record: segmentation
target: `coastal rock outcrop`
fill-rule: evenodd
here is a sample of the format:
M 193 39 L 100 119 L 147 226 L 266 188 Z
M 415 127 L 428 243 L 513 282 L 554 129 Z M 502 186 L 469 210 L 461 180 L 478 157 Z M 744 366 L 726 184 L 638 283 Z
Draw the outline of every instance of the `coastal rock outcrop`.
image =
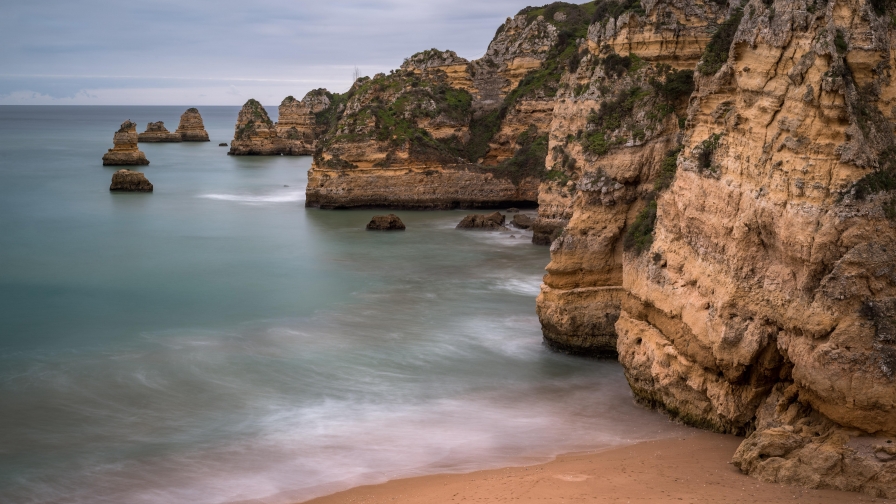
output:
M 520 229 L 530 229 L 533 223 L 533 219 L 527 215 L 523 214 L 518 214 L 513 217 L 511 222 L 513 226 L 514 226 Z
M 389 231 L 394 230 L 405 230 L 406 228 L 404 224 L 398 216 L 394 214 L 390 214 L 386 215 L 379 215 L 373 217 L 366 227 L 367 230 Z
M 114 134 L 113 141 L 114 147 L 103 155 L 103 165 L 149 165 L 144 153 L 138 149 L 138 137 L 136 124 L 129 120 L 123 123 L 118 131 Z
M 246 103 L 238 116 L 234 139 L 231 143 L 230 155 L 312 155 L 317 145 L 317 139 L 326 129 L 327 120 L 326 113 L 330 106 L 330 93 L 323 89 L 318 89 L 310 92 L 300 101 L 291 96 L 286 97 L 279 106 L 277 123 L 273 123 L 260 103 L 252 98 Z
M 138 133 L 138 142 L 145 143 L 168 142 L 181 142 L 182 140 L 180 134 L 169 132 L 162 121 L 148 123 L 145 132 L 141 133 Z
M 482 229 L 493 230 L 504 229 L 505 217 L 499 212 L 495 212 L 487 215 L 483 214 L 471 214 L 464 217 L 456 227 L 456 229 Z
M 209 142 L 209 136 L 206 130 L 200 113 L 197 108 L 188 108 L 182 115 L 177 129 L 175 133 L 185 142 Z
M 140 172 L 134 172 L 126 169 L 122 169 L 113 174 L 110 187 L 110 191 L 132 192 L 153 192 L 153 186 L 146 178 L 144 174 Z

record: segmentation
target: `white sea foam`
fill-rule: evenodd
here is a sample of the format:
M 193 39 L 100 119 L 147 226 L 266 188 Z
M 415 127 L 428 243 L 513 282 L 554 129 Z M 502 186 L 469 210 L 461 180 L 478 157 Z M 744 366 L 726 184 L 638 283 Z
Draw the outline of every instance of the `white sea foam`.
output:
M 305 195 L 303 191 L 293 191 L 285 192 L 286 191 L 260 195 L 248 194 L 222 194 L 214 193 L 204 194 L 197 196 L 200 198 L 223 201 L 229 201 L 247 204 L 286 203 L 305 201 Z

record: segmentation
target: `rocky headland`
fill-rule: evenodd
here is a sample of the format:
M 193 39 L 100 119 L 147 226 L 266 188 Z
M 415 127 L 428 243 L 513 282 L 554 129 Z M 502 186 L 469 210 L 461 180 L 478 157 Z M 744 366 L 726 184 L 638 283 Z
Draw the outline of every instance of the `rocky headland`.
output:
M 178 126 L 175 133 L 180 137 L 181 141 L 188 142 L 209 142 L 209 136 L 206 130 L 200 113 L 197 108 L 188 108 L 182 115 Z
M 170 132 L 164 125 L 162 121 L 152 122 L 147 124 L 146 130 L 142 133 L 138 133 L 138 142 L 143 143 L 176 142 L 181 142 L 182 140 L 179 134 Z
M 546 343 L 565 352 L 618 358 L 637 400 L 689 425 L 746 436 L 732 462 L 744 472 L 764 480 L 896 498 L 896 178 L 896 83 L 893 79 L 896 5 L 885 0 L 754 0 L 739 2 L 680 0 L 620 1 L 526 8 L 501 26 L 484 57 L 471 63 L 446 50 L 414 54 L 399 70 L 359 80 L 346 95 L 330 95 L 331 106 L 320 119 L 330 127 L 319 139 L 307 187 L 307 205 L 327 208 L 362 206 L 429 208 L 500 205 L 502 201 L 538 202 L 533 241 L 551 244 L 551 260 L 536 304 Z
M 113 141 L 114 147 L 102 156 L 103 165 L 149 165 L 144 153 L 138 149 L 138 136 L 136 123 L 129 120 L 123 123 L 118 131 L 114 134 Z

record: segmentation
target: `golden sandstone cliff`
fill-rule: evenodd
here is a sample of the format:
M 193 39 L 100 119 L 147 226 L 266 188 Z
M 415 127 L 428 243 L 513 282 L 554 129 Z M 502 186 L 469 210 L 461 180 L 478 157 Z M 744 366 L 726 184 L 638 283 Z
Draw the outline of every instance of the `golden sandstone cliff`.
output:
M 182 142 L 181 136 L 179 134 L 170 132 L 164 125 L 162 121 L 152 122 L 147 124 L 146 130 L 142 133 L 138 133 L 138 142 L 143 143 L 176 142 Z
M 484 57 L 471 63 L 448 51 L 427 51 L 413 56 L 397 71 L 356 82 L 349 94 L 330 96 L 332 105 L 316 118 L 322 129 L 309 178 L 306 204 L 328 208 L 359 206 L 434 208 L 501 205 L 513 200 L 539 202 L 534 241 L 551 244 L 551 259 L 536 306 L 547 344 L 564 351 L 619 358 L 637 400 L 690 425 L 746 436 L 732 463 L 745 472 L 765 480 L 896 497 L 896 158 L 895 6 L 888 0 L 753 0 L 747 1 L 625 0 L 526 8 L 502 25 Z
M 330 94 L 324 90 L 320 89 L 309 92 L 300 102 L 290 95 L 284 99 L 278 109 L 278 120 L 276 124 L 270 119 L 266 111 L 258 101 L 251 99 L 244 105 L 238 116 L 234 136 L 229 154 L 234 155 L 312 155 L 317 145 L 317 138 L 325 132 L 318 119 L 330 106 Z
M 182 115 L 177 129 L 175 133 L 185 142 L 209 142 L 209 137 L 207 131 L 205 130 L 203 120 L 197 108 L 188 108 Z
M 107 153 L 103 155 L 103 165 L 148 165 L 149 161 L 146 158 L 144 153 L 138 149 L 138 136 L 136 128 L 136 124 L 129 120 L 123 123 L 118 131 L 114 134 L 113 141 L 114 146 Z

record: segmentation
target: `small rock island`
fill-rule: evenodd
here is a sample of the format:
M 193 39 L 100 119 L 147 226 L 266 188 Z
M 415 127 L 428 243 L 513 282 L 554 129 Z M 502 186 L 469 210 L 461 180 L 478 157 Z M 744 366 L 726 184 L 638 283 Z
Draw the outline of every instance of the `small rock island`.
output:
M 138 142 L 145 143 L 174 142 L 181 142 L 182 140 L 179 134 L 170 132 L 164 125 L 162 121 L 148 123 L 145 132 L 138 134 Z
M 113 141 L 114 147 L 107 152 L 103 157 L 103 165 L 108 165 L 112 166 L 121 165 L 148 165 L 149 161 L 146 158 L 144 153 L 138 149 L 138 136 L 135 122 L 128 120 L 123 123 L 118 131 L 114 134 Z
M 398 216 L 394 214 L 390 214 L 386 215 L 378 215 L 373 217 L 371 221 L 367 224 L 366 229 L 370 231 L 384 231 L 405 230 L 406 227 Z
M 122 169 L 113 174 L 110 191 L 119 192 L 153 192 L 153 186 L 146 178 L 142 172 L 134 172 L 126 169 Z
M 209 136 L 206 130 L 201 116 L 197 108 L 191 107 L 182 114 L 179 125 L 175 133 L 180 136 L 182 142 L 209 142 Z

